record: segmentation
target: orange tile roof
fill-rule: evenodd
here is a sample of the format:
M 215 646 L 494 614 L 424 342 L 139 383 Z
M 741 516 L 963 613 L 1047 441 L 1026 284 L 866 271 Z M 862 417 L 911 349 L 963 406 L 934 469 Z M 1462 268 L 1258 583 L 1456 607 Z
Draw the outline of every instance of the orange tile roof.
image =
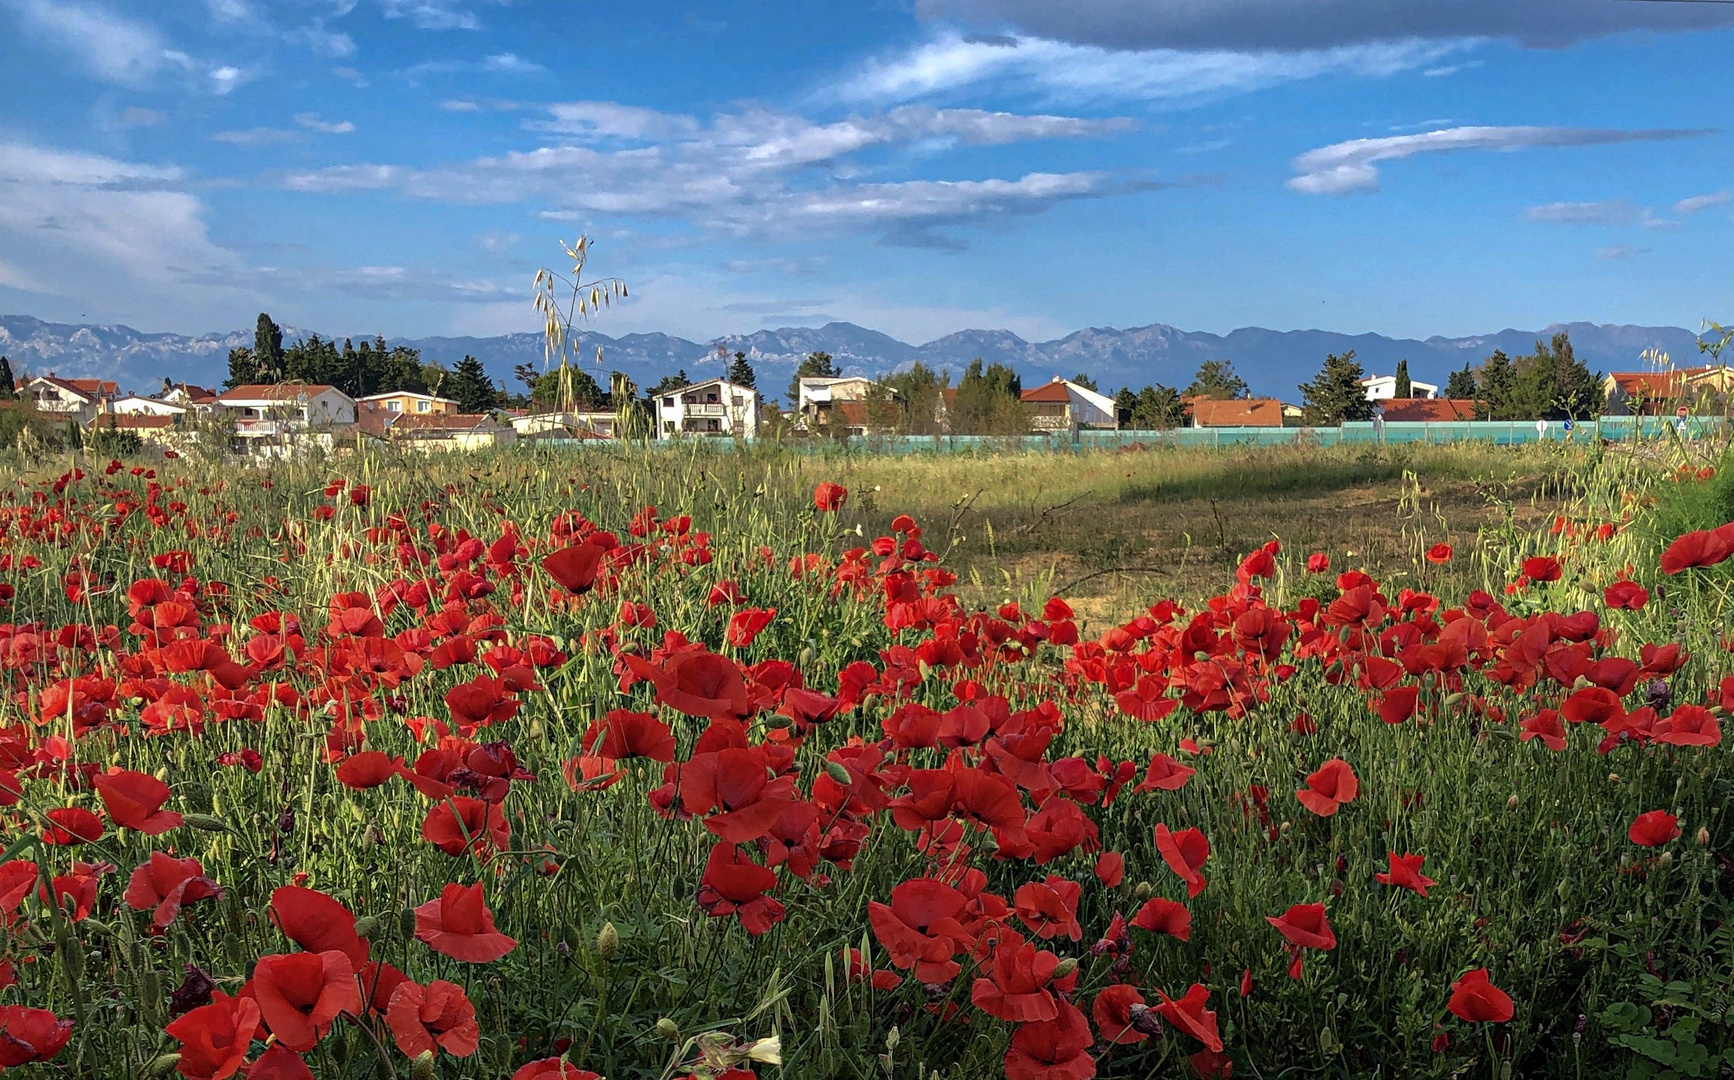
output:
M 1197 398 L 1192 401 L 1192 412 L 1195 425 L 1202 427 L 1228 427 L 1232 426 L 1281 427 L 1283 422 L 1282 403 L 1275 399 L 1250 399 L 1220 400 Z
M 392 427 L 393 432 L 412 433 L 446 431 L 469 431 L 499 429 L 508 429 L 507 425 L 499 424 L 486 414 L 404 414 Z
M 1069 389 L 1064 382 L 1050 382 L 1034 389 L 1023 390 L 1020 396 L 1022 401 L 1033 403 L 1066 403 L 1070 401 Z
M 215 400 L 221 402 L 252 400 L 296 400 L 302 397 L 312 398 L 333 388 L 328 384 L 279 383 L 275 384 L 248 384 L 235 387 L 218 396 Z
M 1433 398 L 1411 398 L 1407 399 L 1388 399 L 1380 402 L 1384 420 L 1388 422 L 1451 422 L 1475 419 L 1476 402 L 1472 399 Z
M 155 430 L 174 428 L 176 419 L 171 416 L 160 416 L 145 414 L 103 414 L 94 418 L 91 426 L 104 429 L 119 430 Z

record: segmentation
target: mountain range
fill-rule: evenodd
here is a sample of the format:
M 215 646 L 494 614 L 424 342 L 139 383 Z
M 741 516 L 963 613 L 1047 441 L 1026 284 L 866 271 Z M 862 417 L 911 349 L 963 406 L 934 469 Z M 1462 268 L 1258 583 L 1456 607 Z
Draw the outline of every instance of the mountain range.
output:
M 1058 376 L 1090 375 L 1105 392 L 1157 382 L 1184 388 L 1202 361 L 1228 359 L 1256 394 L 1298 400 L 1298 384 L 1313 377 L 1327 354 L 1353 350 L 1369 374 L 1388 374 L 1405 358 L 1413 378 L 1442 385 L 1448 372 L 1480 361 L 1497 349 L 1514 356 L 1531 351 L 1536 341 L 1564 330 L 1581 358 L 1594 370 L 1634 370 L 1646 349 L 1665 351 L 1682 364 L 1697 362 L 1697 335 L 1683 328 L 1577 323 L 1462 337 L 1403 338 L 1313 330 L 1277 331 L 1248 326 L 1220 336 L 1157 324 L 1127 329 L 1088 328 L 1051 341 L 1030 342 L 1007 330 L 964 330 L 917 346 L 851 323 L 833 322 L 817 328 L 790 327 L 721 337 L 704 344 L 660 333 L 610 336 L 587 330 L 575 334 L 576 356 L 593 366 L 600 348 L 602 370 L 621 370 L 644 386 L 682 369 L 694 380 L 723 374 L 724 357 L 745 351 L 767 396 L 781 395 L 797 363 L 811 351 L 829 352 L 847 374 L 881 375 L 917 360 L 957 375 L 975 357 L 1012 366 L 1029 386 Z M 251 328 L 196 336 L 142 332 L 127 326 L 58 324 L 23 315 L 0 315 L 0 354 L 9 355 L 15 373 L 103 376 L 139 393 L 154 393 L 166 379 L 219 387 L 226 377 L 228 350 L 253 344 Z M 425 359 L 451 364 L 467 353 L 478 357 L 495 377 L 509 384 L 516 364 L 543 364 L 542 334 L 518 333 L 489 337 L 392 338 L 387 341 L 420 349 Z M 284 327 L 286 344 L 310 332 Z

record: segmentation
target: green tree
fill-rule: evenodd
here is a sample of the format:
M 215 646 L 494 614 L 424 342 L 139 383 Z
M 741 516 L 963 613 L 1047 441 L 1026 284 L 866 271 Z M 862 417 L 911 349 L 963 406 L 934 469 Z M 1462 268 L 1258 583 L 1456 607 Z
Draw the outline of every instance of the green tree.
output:
M 798 365 L 792 377 L 785 397 L 792 407 L 799 404 L 799 388 L 800 380 L 805 377 L 837 378 L 842 374 L 831 355 L 822 351 L 816 351 L 809 354 Z
M 1497 350 L 1482 362 L 1478 378 L 1479 392 L 1475 418 L 1483 420 L 1516 419 L 1513 413 L 1516 408 L 1517 370 L 1510 358 L 1501 350 Z
M 1098 383 L 1089 375 L 1084 373 L 1079 373 L 1072 378 L 1070 382 L 1078 386 L 1086 388 L 1093 391 L 1099 391 Z
M 1220 400 L 1232 400 L 1250 397 L 1250 387 L 1234 370 L 1232 362 L 1225 360 L 1210 360 L 1203 363 L 1196 373 L 1193 381 L 1183 392 L 1185 396 L 1192 397 L 1200 396 Z
M 1138 395 L 1128 387 L 1122 386 L 1114 397 L 1117 425 L 1123 428 L 1131 425 L 1132 415 L 1137 403 Z
M 944 395 L 949 386 L 949 379 L 917 359 L 907 371 L 897 372 L 882 379 L 879 384 L 885 393 L 885 398 L 877 407 L 886 412 L 895 411 L 898 419 L 894 427 L 899 434 L 932 435 L 942 432 L 945 412 Z M 871 403 L 869 413 L 874 412 Z
M 1373 418 L 1373 403 L 1366 398 L 1365 390 L 1361 383 L 1365 376 L 1362 366 L 1354 360 L 1355 352 L 1350 350 L 1340 355 L 1329 353 L 1317 377 L 1299 387 L 1303 395 L 1306 423 L 1313 426 L 1335 426 L 1345 421 L 1363 421 Z
M 1479 393 L 1474 371 L 1471 365 L 1466 362 L 1463 368 L 1450 373 L 1445 388 L 1445 397 L 1453 399 L 1475 399 Z
M 680 389 L 690 384 L 685 369 L 679 369 L 676 374 L 665 376 L 646 391 L 647 398 L 653 399 Z
M 1583 362 L 1577 359 L 1567 334 L 1561 332 L 1547 342 L 1537 341 L 1534 353 L 1512 359 L 1498 350 L 1483 363 L 1479 377 L 1480 391 L 1476 418 L 1511 421 L 1543 419 L 1590 418 L 1599 415 L 1605 402 L 1599 373 L 1592 373 Z
M 12 401 L 17 399 L 16 378 L 14 374 L 8 357 L 0 354 L 0 400 Z
M 1394 398 L 1407 399 L 1413 397 L 1413 384 L 1409 374 L 1407 359 L 1401 359 L 1398 363 L 1395 374 Z
M 244 346 L 232 348 L 228 355 L 228 375 L 224 383 L 225 388 L 232 389 L 239 386 L 256 384 L 260 382 L 258 363 L 253 349 Z
M 261 312 L 256 321 L 255 342 L 253 348 L 255 376 L 259 382 L 275 383 L 284 379 L 285 356 L 282 344 L 282 330 L 267 313 Z
M 1138 393 L 1132 415 L 1132 426 L 1140 430 L 1163 430 L 1182 426 L 1185 418 L 1185 405 L 1181 395 L 1175 388 L 1160 383 L 1145 387 Z
M 756 389 L 756 373 L 747 359 L 745 352 L 737 350 L 726 370 L 725 377 L 726 381 L 750 389 Z
M 959 383 L 951 417 L 951 431 L 961 434 L 1019 434 L 1028 426 L 1020 400 L 1021 379 L 1011 368 L 997 362 L 986 366 L 978 356 L 967 367 Z
M 462 413 L 483 413 L 498 407 L 504 395 L 502 390 L 489 378 L 483 365 L 477 358 L 466 354 L 455 366 L 446 381 L 444 395 L 456 401 Z
M 354 383 L 345 377 L 348 373 L 342 370 L 342 357 L 335 345 L 315 334 L 308 338 L 297 341 L 284 352 L 281 367 L 281 381 L 333 385 L 352 396 L 356 394 Z
M 585 369 L 568 364 L 559 369 L 542 374 L 531 385 L 530 400 L 535 404 L 552 408 L 588 411 L 602 407 L 606 395 L 597 381 Z

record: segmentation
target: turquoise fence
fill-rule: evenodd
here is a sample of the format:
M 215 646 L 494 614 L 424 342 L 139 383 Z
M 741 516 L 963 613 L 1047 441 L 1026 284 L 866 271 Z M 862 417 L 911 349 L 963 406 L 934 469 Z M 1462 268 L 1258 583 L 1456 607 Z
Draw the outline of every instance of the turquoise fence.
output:
M 1390 422 L 1347 422 L 1338 427 L 1222 427 L 1155 430 L 1082 430 L 1074 437 L 1066 434 L 1013 436 L 971 435 L 911 436 L 855 436 L 845 441 L 849 450 L 891 454 L 1003 452 L 1009 450 L 1110 450 L 1135 446 L 1216 447 L 1271 447 L 1303 443 L 1326 446 L 1345 444 L 1441 444 L 1476 440 L 1506 446 L 1548 441 L 1588 444 L 1601 440 L 1628 441 L 1659 437 L 1676 431 L 1687 440 L 1725 436 L 1730 421 L 1723 417 L 1609 417 L 1572 423 L 1569 430 L 1563 422 L 1550 421 L 1543 432 L 1534 421 L 1471 421 L 1432 423 Z M 846 448 L 844 439 L 788 439 L 783 445 L 815 452 Z M 736 444 L 732 439 L 700 437 L 668 441 L 669 446 L 733 449 Z M 606 442 L 566 439 L 521 440 L 518 446 L 605 446 Z

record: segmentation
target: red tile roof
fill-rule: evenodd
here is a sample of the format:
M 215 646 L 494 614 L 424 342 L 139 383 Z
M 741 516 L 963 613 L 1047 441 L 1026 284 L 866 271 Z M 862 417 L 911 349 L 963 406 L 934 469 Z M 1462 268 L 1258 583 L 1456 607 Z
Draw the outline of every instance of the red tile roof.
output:
M 1064 404 L 1070 401 L 1069 389 L 1064 381 L 1052 381 L 1036 388 L 1023 390 L 1020 396 L 1022 401 L 1033 403 L 1055 403 Z
M 171 416 L 160 416 L 145 414 L 103 414 L 94 418 L 91 423 L 92 427 L 114 430 L 156 430 L 174 428 L 176 419 Z
M 276 384 L 248 384 L 235 387 L 218 396 L 215 400 L 224 403 L 235 401 L 258 400 L 277 400 L 292 401 L 305 397 L 310 399 L 333 388 L 327 384 L 280 383 Z
M 1388 422 L 1451 422 L 1475 419 L 1476 402 L 1472 399 L 1433 398 L 1411 398 L 1407 399 L 1388 399 L 1378 403 L 1382 408 L 1383 419 Z
M 1275 399 L 1252 399 L 1218 400 L 1199 398 L 1192 401 L 1193 420 L 1199 427 L 1228 427 L 1232 426 L 1281 427 L 1283 423 L 1282 403 Z
M 41 381 L 45 381 L 89 399 L 95 397 L 108 396 L 112 397 L 118 395 L 118 386 L 114 381 L 84 378 L 63 378 L 52 375 L 38 377 Z M 20 386 L 32 380 L 20 380 Z
M 393 432 L 411 434 L 442 432 L 463 432 L 483 430 L 509 430 L 509 426 L 500 424 L 487 414 L 406 414 L 401 416 L 392 427 Z

